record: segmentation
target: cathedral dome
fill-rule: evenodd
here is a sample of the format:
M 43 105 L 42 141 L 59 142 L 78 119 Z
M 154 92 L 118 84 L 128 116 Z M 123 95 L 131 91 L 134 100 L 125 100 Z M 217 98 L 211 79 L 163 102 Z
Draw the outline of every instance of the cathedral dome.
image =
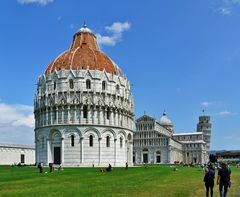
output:
M 106 55 L 99 49 L 95 36 L 89 28 L 88 29 L 85 22 L 83 27 L 79 29 L 79 31 L 74 35 L 72 43 L 70 49 L 66 51 L 61 54 L 55 59 L 48 66 L 45 72 L 46 76 L 47 75 L 56 71 L 57 70 L 87 70 L 85 69 L 93 70 L 97 70 L 104 71 L 104 70 L 108 73 L 119 75 L 123 76 L 122 72 L 116 64 Z
M 167 115 L 165 111 L 160 119 L 160 124 L 166 126 L 172 126 L 173 125 L 172 122 L 167 116 Z

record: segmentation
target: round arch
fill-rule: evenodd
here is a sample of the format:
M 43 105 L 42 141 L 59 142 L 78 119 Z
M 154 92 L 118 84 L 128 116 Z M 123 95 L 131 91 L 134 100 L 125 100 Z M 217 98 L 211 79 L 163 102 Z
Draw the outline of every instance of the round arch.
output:
M 94 131 L 97 135 L 99 139 L 101 139 L 101 135 L 99 131 L 95 128 L 91 127 L 88 128 L 87 128 L 83 131 L 83 135 L 86 135 L 84 134 L 90 131 Z
M 126 132 L 124 130 L 120 130 L 118 133 L 118 135 L 121 134 L 123 135 L 126 140 L 127 133 L 126 135 Z
M 55 133 L 59 133 L 62 139 L 63 137 L 64 139 L 64 132 L 58 129 L 54 128 L 50 130 L 48 134 L 48 138 L 51 139 L 52 139 L 52 138 Z
M 75 127 L 74 128 L 66 129 L 63 130 L 64 135 L 66 136 L 67 133 L 67 136 L 71 136 L 72 135 L 76 136 L 76 132 L 77 133 L 79 138 L 82 138 L 82 133 L 79 128 Z
M 102 134 L 104 134 L 104 133 L 109 131 L 110 132 L 111 132 L 114 138 L 115 141 L 117 139 L 116 132 L 115 134 L 114 130 L 108 128 L 104 130 L 103 130 Z

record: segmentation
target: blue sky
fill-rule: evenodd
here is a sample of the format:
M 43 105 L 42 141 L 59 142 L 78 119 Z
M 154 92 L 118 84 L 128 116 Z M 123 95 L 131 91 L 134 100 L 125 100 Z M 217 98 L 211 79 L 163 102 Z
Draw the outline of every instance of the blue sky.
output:
M 18 143 L 34 144 L 34 133 L 32 107 L 38 76 L 42 74 L 50 62 L 70 46 L 73 34 L 83 25 L 85 19 L 89 27 L 98 35 L 102 50 L 116 62 L 131 82 L 135 103 L 135 113 L 137 118 L 145 112 L 159 120 L 165 109 L 175 126 L 175 132 L 195 131 L 198 118 L 204 108 L 206 114 L 211 116 L 212 124 L 212 140 L 211 149 L 240 149 L 240 94 L 239 90 L 240 78 L 240 37 L 240 0 L 204 0 L 198 1 L 186 0 L 180 1 L 176 0 L 164 1 L 155 0 L 145 1 L 119 1 L 103 0 L 99 1 L 59 0 L 11 0 L 0 2 L 0 66 L 1 70 L 0 85 L 0 141 Z

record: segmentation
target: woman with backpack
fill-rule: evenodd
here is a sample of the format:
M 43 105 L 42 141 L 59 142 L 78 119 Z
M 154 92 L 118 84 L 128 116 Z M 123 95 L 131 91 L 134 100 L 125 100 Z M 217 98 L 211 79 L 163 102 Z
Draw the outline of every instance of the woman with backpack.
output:
M 213 197 L 213 189 L 214 185 L 215 171 L 211 163 L 210 164 L 209 162 L 208 167 L 205 173 L 204 179 L 203 181 L 205 182 L 206 192 L 206 197 L 209 197 L 209 189 L 210 191 L 211 197 Z

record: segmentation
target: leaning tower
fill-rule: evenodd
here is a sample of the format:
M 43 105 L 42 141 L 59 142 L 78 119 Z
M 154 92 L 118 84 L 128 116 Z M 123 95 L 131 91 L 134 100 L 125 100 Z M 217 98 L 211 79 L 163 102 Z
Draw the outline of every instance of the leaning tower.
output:
M 100 49 L 97 43 L 94 33 L 85 25 L 73 36 L 73 40 L 70 48 L 61 54 L 48 65 L 44 74 L 39 77 L 37 92 L 34 103 L 35 127 L 36 162 L 42 162 L 46 165 L 49 163 L 61 164 L 65 166 L 106 166 L 110 164 L 114 166 L 125 166 L 126 161 L 130 166 L 132 163 L 132 146 L 134 118 L 133 99 L 130 89 L 130 83 L 118 66 L 105 54 Z
M 199 117 L 199 121 L 197 125 L 197 132 L 202 132 L 203 134 L 203 140 L 206 142 L 206 146 L 208 152 L 210 150 L 211 136 L 211 128 L 212 124 L 210 122 L 210 116 L 204 115 Z

